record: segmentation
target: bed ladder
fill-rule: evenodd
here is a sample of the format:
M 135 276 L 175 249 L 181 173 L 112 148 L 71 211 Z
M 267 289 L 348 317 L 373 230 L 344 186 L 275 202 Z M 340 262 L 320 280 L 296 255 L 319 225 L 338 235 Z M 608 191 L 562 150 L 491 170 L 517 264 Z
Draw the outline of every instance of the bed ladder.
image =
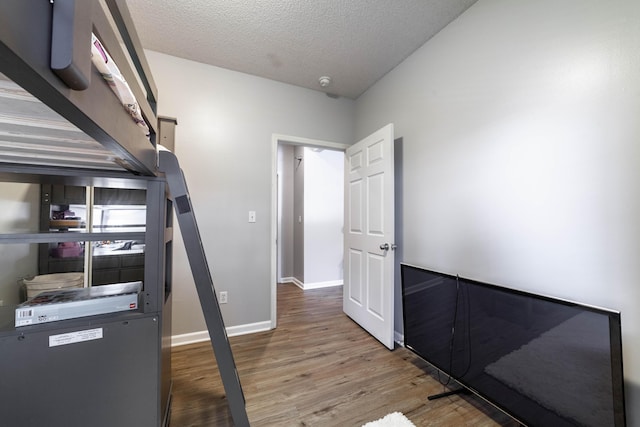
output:
M 238 427 L 249 427 L 244 397 L 229 341 L 227 335 L 201 239 L 185 179 L 176 157 L 171 151 L 159 145 L 159 168 L 165 175 L 187 253 L 193 277 L 199 297 L 214 352 L 234 423 Z

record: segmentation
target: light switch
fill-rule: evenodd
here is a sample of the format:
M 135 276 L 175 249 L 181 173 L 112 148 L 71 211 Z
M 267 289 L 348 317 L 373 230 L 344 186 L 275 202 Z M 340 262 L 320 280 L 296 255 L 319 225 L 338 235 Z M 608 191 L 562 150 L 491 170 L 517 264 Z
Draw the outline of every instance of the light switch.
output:
M 248 218 L 249 223 L 255 223 L 256 221 L 256 211 L 249 211 L 249 220 Z

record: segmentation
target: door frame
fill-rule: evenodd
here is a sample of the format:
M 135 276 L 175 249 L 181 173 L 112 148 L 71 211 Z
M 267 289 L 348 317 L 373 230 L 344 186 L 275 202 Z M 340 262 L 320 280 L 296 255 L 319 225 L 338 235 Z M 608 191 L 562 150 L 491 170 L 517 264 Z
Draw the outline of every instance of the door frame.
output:
M 337 151 L 345 152 L 350 145 L 328 141 L 278 134 L 272 134 L 271 173 L 271 233 L 270 256 L 271 270 L 270 274 L 271 290 L 271 308 L 270 312 L 271 316 L 271 328 L 275 329 L 277 325 L 277 273 L 278 229 L 278 177 L 277 173 L 278 159 L 278 144 L 286 145 L 312 147 L 331 149 Z

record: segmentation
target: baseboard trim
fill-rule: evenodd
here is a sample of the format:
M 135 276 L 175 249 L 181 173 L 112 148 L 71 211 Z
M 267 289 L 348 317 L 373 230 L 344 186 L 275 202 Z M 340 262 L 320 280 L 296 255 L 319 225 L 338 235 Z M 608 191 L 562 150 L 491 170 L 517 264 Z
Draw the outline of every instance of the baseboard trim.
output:
M 331 281 L 318 282 L 310 283 L 304 283 L 304 290 L 313 289 L 325 288 L 327 287 L 342 286 L 343 284 L 343 280 L 335 280 Z
M 292 277 L 290 281 L 291 282 L 293 283 L 301 289 L 305 290 L 304 289 L 304 283 L 297 279 L 298 278 Z
M 227 327 L 226 332 L 229 337 L 267 331 L 272 329 L 271 326 L 271 321 L 266 321 L 249 324 Z M 171 339 L 171 347 L 174 347 L 191 344 L 208 341 L 210 340 L 209 334 L 207 330 L 177 335 L 173 335 Z
M 236 336 L 248 334 L 268 331 L 272 329 L 271 325 L 271 321 L 264 321 L 250 324 L 241 325 L 229 327 L 226 328 L 228 336 Z
M 183 334 L 177 335 L 173 335 L 171 338 L 171 347 L 175 347 L 185 345 L 207 341 L 211 340 L 210 339 L 207 329 L 203 331 L 201 331 Z
M 296 278 L 288 278 L 288 281 L 293 283 L 301 289 L 304 290 L 317 289 L 336 286 L 343 286 L 343 280 L 336 280 L 332 281 L 318 282 L 306 283 L 302 282 Z
M 399 346 L 404 347 L 404 335 L 397 331 L 394 331 L 394 340 Z

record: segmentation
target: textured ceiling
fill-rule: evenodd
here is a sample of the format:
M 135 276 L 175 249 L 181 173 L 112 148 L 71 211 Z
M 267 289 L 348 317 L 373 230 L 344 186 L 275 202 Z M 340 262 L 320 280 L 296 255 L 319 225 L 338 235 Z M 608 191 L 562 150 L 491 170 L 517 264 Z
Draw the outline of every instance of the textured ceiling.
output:
M 144 48 L 175 56 L 350 98 L 356 98 L 470 6 L 478 0 L 213 0 L 128 0 L 128 4 Z M 322 88 L 317 80 L 322 76 L 330 76 L 332 80 L 329 86 Z

